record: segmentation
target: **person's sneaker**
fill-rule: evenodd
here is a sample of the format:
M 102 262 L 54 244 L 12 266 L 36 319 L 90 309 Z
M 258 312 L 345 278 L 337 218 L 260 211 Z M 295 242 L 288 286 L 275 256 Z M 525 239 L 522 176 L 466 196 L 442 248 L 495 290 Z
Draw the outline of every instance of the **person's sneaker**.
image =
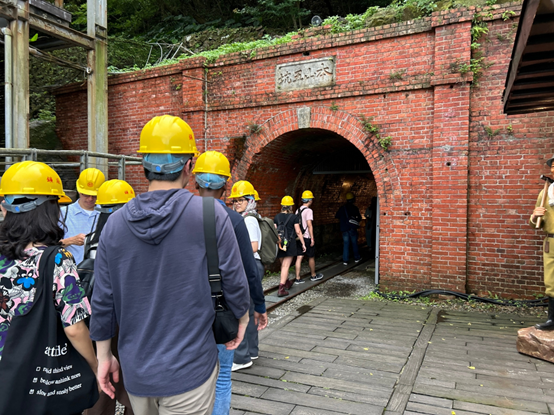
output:
M 347 262 L 343 262 L 343 266 L 344 264 L 345 266 L 349 264 Z
M 251 360 L 255 360 L 258 359 L 259 356 L 251 356 Z
M 295 282 L 296 285 L 305 283 L 306 282 L 302 279 L 296 279 Z
M 360 259 L 355 260 L 355 263 L 359 263 L 361 261 L 361 257 Z
M 318 274 L 314 275 L 316 276 L 311 276 L 310 279 L 312 281 L 317 281 L 323 279 L 324 275 L 320 273 Z
M 247 368 L 251 367 L 253 364 L 253 362 L 251 360 L 250 362 L 243 364 L 239 364 L 233 363 L 231 371 L 233 372 L 236 371 Z

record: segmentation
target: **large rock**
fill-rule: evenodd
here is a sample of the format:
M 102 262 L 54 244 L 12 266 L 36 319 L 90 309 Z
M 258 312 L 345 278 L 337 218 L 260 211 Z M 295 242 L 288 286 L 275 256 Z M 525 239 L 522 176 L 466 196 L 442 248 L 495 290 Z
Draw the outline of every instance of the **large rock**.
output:
M 517 347 L 518 352 L 537 358 L 554 363 L 554 331 L 548 331 L 538 330 L 533 327 L 529 327 L 518 330 Z

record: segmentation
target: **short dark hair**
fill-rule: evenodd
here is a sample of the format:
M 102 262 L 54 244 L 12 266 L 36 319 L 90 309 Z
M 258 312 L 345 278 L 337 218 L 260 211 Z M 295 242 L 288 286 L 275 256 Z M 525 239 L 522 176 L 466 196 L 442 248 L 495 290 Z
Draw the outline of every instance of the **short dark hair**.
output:
M 22 213 L 15 213 L 7 212 L 3 222 L 0 226 L 0 254 L 12 260 L 25 260 L 28 256 L 24 251 L 26 247 L 29 243 L 40 243 L 48 246 L 59 245 L 64 236 L 64 230 L 60 226 L 60 209 L 57 200 L 48 200 L 30 211 Z
M 173 182 L 179 179 L 180 176 L 182 172 L 182 169 L 178 172 L 165 174 L 152 172 L 144 168 L 144 172 L 145 176 L 148 181 L 162 181 Z
M 291 213 L 292 211 L 292 206 L 282 206 L 281 212 L 284 213 Z

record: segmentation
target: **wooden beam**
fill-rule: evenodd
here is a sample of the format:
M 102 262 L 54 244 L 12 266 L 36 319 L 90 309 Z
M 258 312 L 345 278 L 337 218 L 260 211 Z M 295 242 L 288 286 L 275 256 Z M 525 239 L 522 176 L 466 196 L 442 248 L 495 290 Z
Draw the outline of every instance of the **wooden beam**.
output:
M 537 77 L 528 79 L 523 81 L 518 78 L 512 87 L 512 91 L 521 90 L 535 89 L 540 88 L 550 87 L 554 86 L 554 77 Z
M 505 87 L 504 96 L 504 105 L 506 106 L 512 87 L 517 75 L 518 70 L 525 46 L 529 37 L 537 9 L 540 3 L 540 0 L 529 0 L 529 2 L 525 3 L 521 13 L 516 38 L 516 43 L 512 54 L 511 61 L 508 72 L 508 76 Z
M 554 97 L 549 97 L 551 98 L 533 99 L 525 99 L 513 100 L 510 102 L 510 106 L 516 106 L 520 107 L 523 106 L 527 106 L 530 104 L 541 105 L 550 104 L 554 104 Z
M 523 67 L 537 64 L 542 63 L 554 62 L 554 51 L 547 51 L 545 52 L 541 52 L 525 54 L 522 58 L 520 62 L 520 67 Z
M 554 88 L 541 88 L 537 89 L 527 89 L 523 91 L 513 91 L 511 95 L 511 99 L 539 98 L 544 97 L 554 97 Z
M 550 51 L 554 50 L 554 34 L 544 34 L 546 35 L 534 36 L 529 38 L 528 42 L 524 51 L 524 55 L 531 53 Z
M 61 8 L 63 8 L 64 4 L 64 0 L 55 0 L 55 6 Z
M 554 110 L 554 104 L 553 106 L 539 107 L 523 109 L 517 109 L 515 110 L 507 109 L 506 112 L 509 115 L 523 114 L 534 113 L 539 112 L 550 111 Z
M 89 50 L 94 49 L 94 39 L 86 34 L 64 26 L 56 22 L 31 13 L 29 13 L 29 23 L 31 28 L 38 31 L 60 39 L 79 47 Z
M 530 79 L 534 78 L 543 77 L 554 77 L 554 68 L 549 69 L 541 71 L 525 72 L 520 71 L 520 73 L 518 74 L 516 82 L 519 83 L 521 79 L 522 80 Z M 548 65 L 551 66 L 553 65 Z

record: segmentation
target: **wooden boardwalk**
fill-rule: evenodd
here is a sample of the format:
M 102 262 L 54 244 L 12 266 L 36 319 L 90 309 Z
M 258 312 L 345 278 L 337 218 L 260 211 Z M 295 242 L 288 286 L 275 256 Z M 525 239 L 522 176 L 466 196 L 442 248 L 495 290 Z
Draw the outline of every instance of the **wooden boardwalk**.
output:
M 496 414 L 520 415 L 541 413 L 546 414 L 554 413 L 554 365 L 517 353 L 515 346 L 517 329 L 535 324 L 538 320 L 513 316 L 444 311 L 432 308 L 380 302 L 330 299 L 318 299 L 262 332 L 260 338 L 260 356 L 251 368 L 233 373 L 233 393 L 231 414 L 321 415 L 340 414 L 437 414 L 441 415 Z

